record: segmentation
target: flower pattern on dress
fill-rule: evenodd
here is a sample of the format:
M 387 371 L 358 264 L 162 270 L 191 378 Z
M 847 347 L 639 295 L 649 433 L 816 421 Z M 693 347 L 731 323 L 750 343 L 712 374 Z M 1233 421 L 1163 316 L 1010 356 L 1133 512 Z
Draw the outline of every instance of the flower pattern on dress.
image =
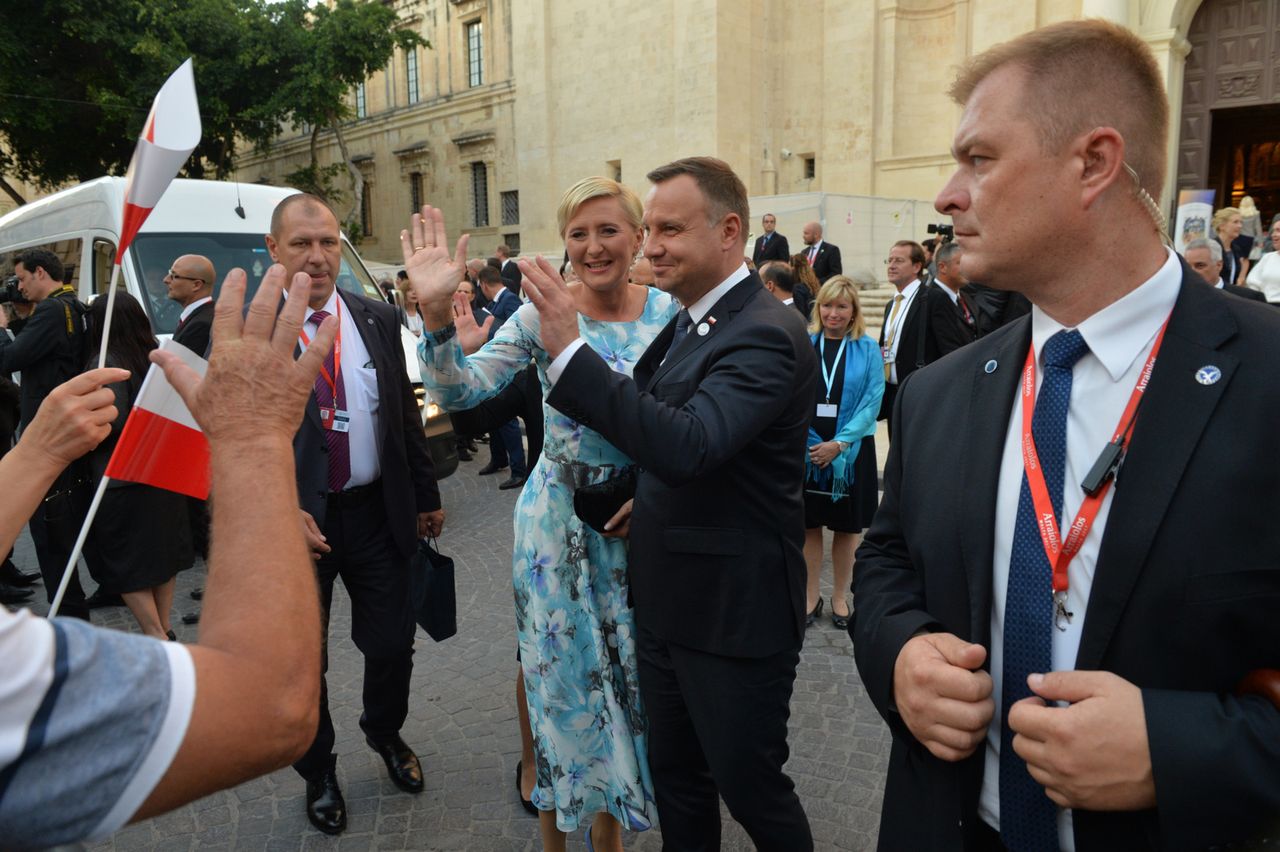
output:
M 513 576 L 516 623 L 536 756 L 535 807 L 555 812 L 558 829 L 572 833 L 597 813 L 608 812 L 628 830 L 647 830 L 654 814 L 652 783 L 647 762 L 647 725 L 639 692 L 633 611 L 627 606 L 626 543 L 604 537 L 580 522 L 572 508 L 575 489 L 607 480 L 631 467 L 633 462 L 594 431 L 544 405 L 544 450 L 516 502 Z M 466 410 L 497 394 L 532 360 L 536 365 L 546 397 L 549 360 L 539 341 L 539 317 L 533 305 L 523 305 L 479 352 L 465 357 L 455 338 L 435 346 L 425 335 L 418 347 L 424 384 L 433 399 L 446 410 Z M 581 338 L 614 370 L 629 375 L 642 354 L 679 308 L 671 297 L 651 287 L 641 316 L 632 322 L 602 322 L 578 315 Z

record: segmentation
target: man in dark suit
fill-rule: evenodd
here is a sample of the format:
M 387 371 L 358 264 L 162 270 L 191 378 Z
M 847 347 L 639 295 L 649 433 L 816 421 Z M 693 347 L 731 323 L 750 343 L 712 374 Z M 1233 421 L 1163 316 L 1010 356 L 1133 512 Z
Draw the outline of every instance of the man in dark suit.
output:
M 505 244 L 499 244 L 494 251 L 499 262 L 499 269 L 503 283 L 507 290 L 519 299 L 521 287 L 521 275 L 512 250 Z
M 1183 256 L 1189 266 L 1208 283 L 1216 288 L 1240 297 L 1254 301 L 1266 302 L 1265 295 L 1251 288 L 1224 283 L 1222 277 L 1223 258 L 1221 246 L 1215 241 L 1204 239 L 1198 239 L 1190 242 L 1184 247 Z
M 797 309 L 803 319 L 808 322 L 813 298 L 803 286 L 797 287 L 794 275 L 789 262 L 783 261 L 771 261 L 757 271 L 766 290 L 785 305 L 791 306 Z M 801 288 L 804 293 L 803 303 L 800 294 Z
M 963 290 L 968 282 L 961 270 L 961 262 L 963 251 L 960 246 L 953 241 L 943 243 L 933 254 L 935 270 L 932 283 L 950 299 L 962 326 L 964 343 L 968 343 L 978 337 L 978 310 L 970 295 Z
M 212 262 L 206 257 L 198 255 L 183 255 L 174 260 L 164 279 L 168 297 L 182 308 L 173 340 L 203 357 L 209 352 L 214 308 L 212 293 L 216 273 Z M 206 501 L 188 497 L 188 510 L 194 550 L 202 558 L 207 558 L 209 519 Z M 192 623 L 188 616 L 184 616 L 184 623 Z M 203 596 L 202 589 L 191 594 Z
M 1271 522 L 1280 490 L 1280 467 L 1259 461 L 1280 410 L 1273 366 L 1280 357 L 1280 318 L 1210 288 L 1162 244 L 1158 196 L 1165 169 L 1168 110 L 1161 71 L 1145 42 L 1119 25 L 1093 20 L 1054 24 L 995 47 L 963 68 L 950 93 L 964 106 L 953 145 L 959 167 L 935 203 L 953 219 L 969 276 L 1028 295 L 1033 313 L 914 374 L 899 393 L 883 501 L 858 555 L 853 646 L 862 681 L 894 734 L 879 835 L 881 849 L 1155 849 L 1254 848 L 1246 839 L 1276 833 L 1280 801 L 1280 709 L 1253 684 L 1280 665 L 1280 626 L 1272 606 L 1280 593 L 1280 527 Z M 1142 400 L 1114 482 L 1094 462 Z M 1051 229 L 1056 249 L 1028 270 L 1024 246 Z
M 808 822 L 783 766 L 787 757 L 786 722 L 804 626 L 802 455 L 815 401 L 817 363 L 799 315 L 770 296 L 743 262 L 748 204 L 744 185 L 724 162 L 701 156 L 671 163 L 647 175 L 655 185 L 645 204 L 646 254 L 653 263 L 657 285 L 686 306 L 638 361 L 633 379 L 615 371 L 579 339 L 573 297 L 547 264 L 522 263 L 528 295 L 540 311 L 542 342 L 551 358 L 549 404 L 585 426 L 597 430 L 638 463 L 640 470 L 631 518 L 629 577 L 635 606 L 642 695 L 650 723 L 649 755 L 665 847 L 684 850 L 720 848 L 719 796 L 759 848 L 800 852 L 813 848 Z
M 527 479 L 528 469 L 518 422 L 513 417 L 489 436 L 490 461 L 477 472 L 482 476 L 492 474 L 510 466 L 510 476 L 498 485 L 500 490 L 508 490 L 521 487 Z M 481 291 L 490 304 L 483 310 L 494 317 L 487 336 L 492 339 L 499 329 L 521 306 L 520 298 L 504 286 L 504 280 L 494 267 L 484 267 L 478 273 Z
M 304 347 L 325 317 L 335 314 L 339 320 L 338 340 L 321 373 L 294 442 L 299 499 L 309 543 L 318 554 L 317 571 L 326 632 L 335 579 L 340 575 L 352 601 L 352 637 L 365 658 L 362 727 L 369 745 L 383 758 L 392 781 L 407 792 L 421 792 L 423 785 L 420 761 L 398 733 L 407 716 L 415 623 L 409 603 L 409 563 L 419 537 L 438 534 L 445 518 L 422 425 L 405 368 L 394 306 L 335 289 L 342 245 L 337 219 L 320 198 L 297 193 L 278 204 L 266 242 L 271 258 L 285 266 L 289 280 L 300 271 L 311 275 L 310 309 L 299 340 Z M 311 822 L 325 833 L 338 834 L 346 828 L 345 804 L 336 778 L 335 733 L 328 709 L 327 688 L 322 681 L 320 723 L 314 743 L 294 768 L 306 779 L 306 811 Z
M 198 255 L 184 255 L 175 259 L 164 279 L 167 290 L 167 296 L 182 308 L 173 339 L 199 355 L 204 356 L 209 348 L 213 311 L 212 295 L 215 272 L 212 262 L 208 258 Z
M 895 243 L 890 249 L 887 260 L 887 276 L 898 292 L 885 308 L 886 314 L 881 330 L 880 343 L 885 362 L 886 388 L 878 419 L 887 419 L 893 407 L 893 400 L 902 382 L 915 370 L 974 340 L 974 333 L 964 322 L 948 294 L 937 286 L 924 284 L 920 279 L 924 265 L 924 249 L 916 242 L 904 240 Z
M 766 213 L 762 218 L 763 234 L 756 239 L 752 256 L 753 262 L 758 270 L 767 262 L 776 260 L 789 262 L 790 256 L 788 241 L 784 235 L 776 232 L 776 217 L 771 213 Z
M 842 265 L 840 251 L 838 247 L 823 240 L 823 229 L 820 223 L 813 221 L 804 226 L 802 234 L 805 245 L 804 254 L 820 284 L 835 275 L 842 274 Z

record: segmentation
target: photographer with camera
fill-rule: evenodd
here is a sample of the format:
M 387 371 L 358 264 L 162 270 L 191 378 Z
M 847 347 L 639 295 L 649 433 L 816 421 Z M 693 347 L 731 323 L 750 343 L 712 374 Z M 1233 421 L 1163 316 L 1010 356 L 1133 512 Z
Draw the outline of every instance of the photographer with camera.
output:
M 77 299 L 74 289 L 63 283 L 64 268 L 60 258 L 45 249 L 31 248 L 18 253 L 15 264 L 17 294 L 35 306 L 28 317 L 12 329 L 14 336 L 0 332 L 0 374 L 21 371 L 19 431 L 25 429 L 50 391 L 80 373 L 85 359 L 86 339 L 85 306 Z M 81 464 L 73 464 L 55 481 L 29 522 L 48 599 L 52 602 L 84 515 L 87 499 L 87 481 Z M 89 611 L 77 572 L 73 574 L 60 610 L 63 614 L 89 620 Z M 11 281 L 1 295 L 17 302 Z M 0 310 L 0 330 L 9 326 L 7 315 Z

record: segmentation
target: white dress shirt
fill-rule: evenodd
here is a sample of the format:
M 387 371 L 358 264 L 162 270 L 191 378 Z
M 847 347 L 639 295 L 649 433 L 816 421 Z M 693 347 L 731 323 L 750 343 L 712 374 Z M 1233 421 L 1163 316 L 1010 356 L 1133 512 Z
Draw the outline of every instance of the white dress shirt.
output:
M 749 271 L 744 261 L 738 268 L 719 284 L 687 308 L 691 318 L 691 330 L 708 314 L 721 297 L 749 275 Z M 580 336 L 567 346 L 553 361 L 547 369 L 547 377 L 550 384 L 554 385 L 573 356 L 585 342 Z
M 899 292 L 904 297 L 895 314 L 891 308 L 893 316 L 893 323 L 885 330 L 884 339 L 889 342 L 889 349 L 887 361 L 892 366 L 888 382 L 896 385 L 899 380 L 896 364 L 898 351 L 900 346 L 902 328 L 913 300 L 922 287 L 920 280 L 916 278 Z
M 212 301 L 212 297 L 204 297 L 187 305 L 182 311 L 179 318 L 179 323 L 186 321 L 193 312 L 203 305 Z M 196 353 L 202 355 L 204 353 Z
M 351 312 L 344 303 L 340 311 L 340 330 L 342 347 L 340 367 L 345 389 L 347 411 L 349 418 L 348 442 L 350 455 L 351 477 L 343 488 L 353 488 L 371 483 L 380 477 L 380 456 L 378 442 L 378 417 L 379 399 L 376 369 Z M 339 297 L 336 287 L 323 309 L 332 316 L 339 311 Z M 311 322 L 313 310 L 308 306 L 305 319 L 305 329 L 308 340 L 314 337 L 317 326 Z
M 1171 253 L 1155 275 L 1127 295 L 1086 319 L 1076 327 L 1090 349 L 1074 366 L 1067 424 L 1062 511 L 1067 523 L 1059 519 L 1060 530 L 1074 519 L 1085 497 L 1081 484 L 1105 446 L 1111 441 L 1160 328 L 1170 313 L 1180 291 L 1182 272 L 1176 255 Z M 990 664 L 996 708 L 987 733 L 984 773 L 979 805 L 981 819 L 999 830 L 999 754 L 1001 745 L 1003 625 L 1011 553 L 1024 468 L 1021 452 L 1022 406 L 1019 393 L 1009 419 L 998 482 L 994 534 Z M 1087 606 L 1099 550 L 1115 491 L 1109 488 L 1081 548 L 1068 566 L 1067 612 L 1075 613 L 1064 630 L 1052 629 L 1052 671 L 1073 670 L 1087 614 Z M 1036 383 L 1037 393 L 1043 379 L 1042 347 L 1049 337 L 1066 328 L 1033 306 L 1032 311 L 1032 344 L 1037 358 Z M 1059 847 L 1064 852 L 1075 850 L 1070 810 L 1059 809 Z M 1019 352 L 1017 363 L 1001 364 L 1000 369 L 1022 370 L 1024 354 Z

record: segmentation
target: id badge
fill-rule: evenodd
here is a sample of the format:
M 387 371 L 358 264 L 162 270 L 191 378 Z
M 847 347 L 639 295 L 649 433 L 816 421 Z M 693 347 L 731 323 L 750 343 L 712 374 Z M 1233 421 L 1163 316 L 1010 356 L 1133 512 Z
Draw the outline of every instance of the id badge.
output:
M 322 425 L 325 430 L 345 433 L 349 431 L 350 425 L 350 418 L 348 412 L 329 407 L 320 407 L 320 416 Z
M 816 416 L 820 418 L 835 418 L 837 415 L 837 404 L 821 403 L 817 405 Z
M 882 351 L 882 357 L 883 361 L 887 364 L 893 363 L 893 359 L 891 353 L 890 347 L 884 346 L 886 347 L 881 347 Z

